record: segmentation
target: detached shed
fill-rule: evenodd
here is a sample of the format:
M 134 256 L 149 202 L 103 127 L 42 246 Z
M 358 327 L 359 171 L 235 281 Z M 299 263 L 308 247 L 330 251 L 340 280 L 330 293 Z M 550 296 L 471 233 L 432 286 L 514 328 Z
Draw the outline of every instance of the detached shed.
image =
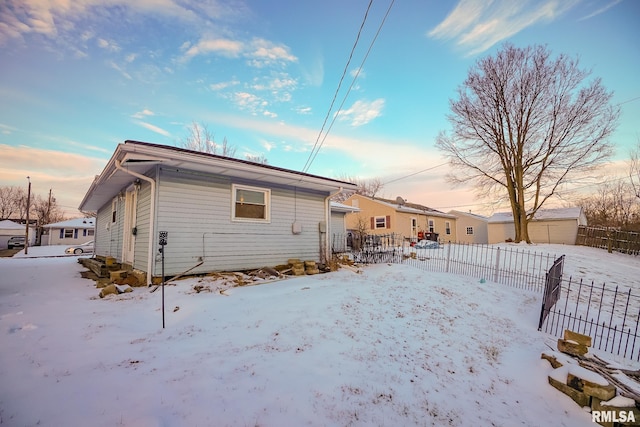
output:
M 566 244 L 575 245 L 579 226 L 587 225 L 586 217 L 581 207 L 570 207 L 568 208 L 563 208 L 540 210 L 536 213 L 534 217 L 529 223 L 529 237 L 533 243 L 547 243 Z M 515 238 L 515 233 L 513 217 L 511 212 L 504 212 L 492 215 L 488 220 L 488 233 L 489 243 L 498 243 Z

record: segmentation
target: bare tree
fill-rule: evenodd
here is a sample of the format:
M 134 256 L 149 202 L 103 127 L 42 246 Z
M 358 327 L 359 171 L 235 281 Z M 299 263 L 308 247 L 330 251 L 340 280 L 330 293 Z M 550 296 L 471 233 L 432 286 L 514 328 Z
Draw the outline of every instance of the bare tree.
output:
M 245 159 L 252 162 L 261 164 L 266 165 L 268 164 L 268 161 L 264 154 L 257 155 L 245 154 Z
M 337 179 L 347 182 L 355 183 L 359 188 L 354 193 L 370 197 L 375 197 L 384 187 L 384 185 L 378 177 L 368 179 L 364 179 L 346 174 L 342 174 Z M 341 202 L 347 199 L 352 193 L 341 193 L 333 197 L 336 202 Z
M 60 209 L 55 198 L 51 192 L 46 199 L 38 195 L 35 196 L 32 211 L 37 219 L 40 226 L 58 222 L 64 220 L 64 214 Z
M 236 147 L 230 145 L 225 137 L 220 145 L 217 141 L 216 143 L 214 134 L 210 132 L 206 125 L 202 125 L 194 121 L 189 129 L 189 133 L 187 137 L 183 138 L 180 142 L 183 147 L 190 150 L 230 157 L 234 157 L 236 153 Z
M 597 187 L 597 192 L 581 200 L 580 204 L 583 208 L 589 225 L 610 228 L 620 229 L 628 231 L 634 231 L 640 229 L 640 204 L 638 203 L 632 187 L 628 182 L 622 181 L 618 181 L 613 183 L 605 183 Z
M 610 157 L 613 148 L 608 140 L 617 123 L 619 108 L 609 104 L 613 93 L 606 91 L 600 80 L 585 81 L 591 72 L 578 68 L 578 62 L 562 54 L 553 60 L 544 46 L 517 48 L 507 43 L 496 55 L 480 59 L 470 71 L 466 80 L 458 89 L 458 100 L 450 100 L 451 110 L 448 120 L 452 127 L 451 133 L 441 132 L 437 138 L 436 145 L 449 160 L 455 171 L 447 177 L 454 184 L 472 182 L 480 196 L 498 195 L 509 199 L 515 225 L 515 242 L 529 241 L 528 222 L 543 205 L 548 200 L 578 177 L 584 177 Z
M 20 205 L 22 197 L 24 196 L 26 202 L 26 194 L 23 188 L 12 186 L 0 187 L 0 219 L 5 219 L 17 216 L 20 211 Z

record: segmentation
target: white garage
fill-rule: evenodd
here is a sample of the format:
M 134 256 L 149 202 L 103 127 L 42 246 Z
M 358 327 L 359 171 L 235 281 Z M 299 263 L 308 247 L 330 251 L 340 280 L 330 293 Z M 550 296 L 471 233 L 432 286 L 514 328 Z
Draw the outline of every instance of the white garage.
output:
M 528 232 L 532 243 L 546 243 L 567 244 L 574 245 L 576 242 L 578 227 L 583 225 L 587 225 L 586 217 L 581 207 L 570 207 L 568 208 L 563 208 L 540 210 L 536 213 L 534 217 L 529 223 Z M 515 239 L 515 233 L 513 217 L 511 212 L 504 212 L 492 215 L 488 220 L 488 233 L 489 243 L 498 243 Z

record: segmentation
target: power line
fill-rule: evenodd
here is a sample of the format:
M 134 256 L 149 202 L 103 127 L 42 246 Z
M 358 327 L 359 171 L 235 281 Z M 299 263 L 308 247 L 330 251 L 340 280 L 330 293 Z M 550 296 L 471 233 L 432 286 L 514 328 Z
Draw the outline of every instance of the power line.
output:
M 418 174 L 438 168 L 444 166 L 448 164 L 448 162 L 447 162 L 434 166 L 430 167 L 426 169 L 421 170 L 417 172 L 412 173 L 383 183 L 384 185 L 405 179 Z
M 357 34 L 356 39 L 353 45 L 347 62 L 345 66 L 337 87 L 319 133 L 309 156 L 304 166 L 302 171 L 306 172 L 310 166 L 314 151 L 320 148 L 318 145 L 321 136 L 329 117 L 334 104 L 351 61 L 355 50 L 357 46 L 371 7 L 373 0 L 370 0 L 361 24 Z
M 322 132 L 327 121 L 341 85 L 359 38 L 367 16 L 372 3 L 372 1 L 370 2 L 362 24 L 358 33 L 358 37 L 354 45 L 347 65 L 340 80 L 340 84 L 337 89 L 321 130 L 303 170 L 306 173 L 315 159 L 320 149 L 324 143 L 339 114 L 359 75 L 373 47 L 390 12 L 395 0 L 392 0 L 381 22 L 357 71 L 340 105 L 333 118 L 329 127 L 322 138 L 322 142 L 319 142 Z

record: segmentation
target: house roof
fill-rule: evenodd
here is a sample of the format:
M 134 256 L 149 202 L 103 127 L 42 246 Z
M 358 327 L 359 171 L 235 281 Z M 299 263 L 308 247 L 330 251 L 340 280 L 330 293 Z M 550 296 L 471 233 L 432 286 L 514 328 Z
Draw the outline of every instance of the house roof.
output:
M 393 208 L 399 212 L 427 215 L 430 216 L 435 216 L 447 218 L 455 218 L 455 216 L 437 210 L 420 204 L 407 202 L 405 201 L 401 204 L 398 203 L 398 198 L 397 200 L 393 200 L 375 197 L 370 199 Z
M 19 224 L 13 221 L 9 220 L 2 220 L 4 221 L 0 221 L 0 229 L 7 230 L 19 230 L 23 230 L 25 229 L 25 225 Z
M 175 147 L 144 142 L 127 140 L 117 146 L 116 150 L 100 175 L 96 176 L 80 205 L 80 210 L 96 211 L 110 200 L 136 178 L 127 171 L 143 175 L 157 165 L 187 169 L 200 172 L 216 174 L 237 178 L 267 182 L 274 184 L 327 192 L 333 192 L 341 188 L 354 191 L 358 188 L 355 184 L 273 166 Z
M 331 201 L 330 203 L 330 207 L 332 212 L 342 212 L 349 213 L 356 212 L 360 211 L 360 209 L 356 207 L 351 206 L 342 204 L 337 202 Z
M 471 212 L 467 212 L 455 210 L 452 210 L 447 213 L 457 216 L 465 216 L 476 219 L 482 221 L 487 222 L 489 218 L 485 216 L 478 214 L 473 213 Z
M 77 218 L 49 224 L 43 226 L 43 228 L 80 228 L 78 229 L 87 228 L 94 228 L 95 224 L 95 218 Z
M 551 220 L 579 219 L 583 215 L 583 211 L 581 207 L 571 207 L 567 208 L 545 209 L 537 211 L 532 220 L 534 221 Z M 500 212 L 492 215 L 488 220 L 489 223 L 496 223 L 513 222 L 513 214 L 510 212 Z

